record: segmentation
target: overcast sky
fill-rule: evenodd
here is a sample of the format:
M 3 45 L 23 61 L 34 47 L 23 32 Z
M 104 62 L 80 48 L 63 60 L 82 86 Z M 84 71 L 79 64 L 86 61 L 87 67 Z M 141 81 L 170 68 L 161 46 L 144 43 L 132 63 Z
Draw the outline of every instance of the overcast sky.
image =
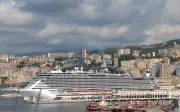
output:
M 52 49 L 59 49 L 92 48 L 118 47 L 133 44 L 149 44 L 167 41 L 167 40 L 176 39 L 180 37 L 180 0 L 0 0 L 0 53 L 10 53 L 8 52 L 17 53 L 23 52 L 42 51 L 48 51 Z

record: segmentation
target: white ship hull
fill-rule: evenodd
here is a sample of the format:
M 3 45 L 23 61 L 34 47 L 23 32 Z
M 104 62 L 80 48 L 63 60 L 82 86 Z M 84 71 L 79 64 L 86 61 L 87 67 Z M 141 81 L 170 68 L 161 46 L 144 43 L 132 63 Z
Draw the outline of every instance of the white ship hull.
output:
M 43 89 L 32 89 L 24 88 L 26 89 L 22 89 L 20 92 L 21 96 L 22 95 L 24 99 L 24 101 L 26 101 L 30 102 L 28 101 L 36 103 L 37 102 L 44 99 L 47 100 L 53 100 L 54 99 L 56 95 L 52 94 L 49 90 Z
M 77 95 L 77 94 L 72 95 L 74 94 L 68 95 L 70 94 L 64 95 L 57 95 L 53 94 L 48 90 L 41 90 L 41 95 L 39 95 L 40 90 L 34 89 L 24 89 L 23 91 L 22 89 L 20 93 L 23 97 L 25 102 L 32 103 L 61 103 L 86 102 L 96 101 L 100 101 L 103 96 L 105 96 L 107 102 L 108 101 L 120 101 L 127 100 L 125 101 L 132 99 L 130 100 L 135 100 L 139 99 L 144 100 L 150 100 L 148 99 L 155 100 L 162 100 L 167 99 L 167 100 L 176 98 L 180 96 L 180 90 L 168 90 L 148 91 L 121 91 L 117 93 L 111 94 L 94 94 L 88 95 L 90 94 L 81 94 Z
M 74 95 L 69 96 L 68 94 L 66 95 L 59 96 L 61 95 L 58 96 L 62 98 L 60 99 L 55 99 L 57 98 L 56 95 L 52 94 L 49 90 L 45 90 L 41 89 L 43 90 L 33 89 L 25 89 L 20 92 L 20 93 L 23 97 L 24 101 L 28 103 L 66 103 L 81 102 L 99 101 L 101 99 L 92 99 L 94 95 L 76 95 L 72 96 Z M 76 98 L 75 97 L 79 99 L 74 99 L 72 98 Z M 40 92 L 41 90 L 41 94 L 39 94 Z

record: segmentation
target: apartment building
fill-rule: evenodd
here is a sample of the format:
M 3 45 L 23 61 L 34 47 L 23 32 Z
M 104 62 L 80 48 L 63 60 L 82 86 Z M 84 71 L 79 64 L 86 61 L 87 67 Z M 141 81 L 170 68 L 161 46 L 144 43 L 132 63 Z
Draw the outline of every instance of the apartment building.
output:
M 0 61 L 4 61 L 7 62 L 9 61 L 9 57 L 8 54 L 0 54 Z
M 118 49 L 117 53 L 119 54 L 117 55 L 129 55 L 131 52 L 132 51 L 128 48 L 124 48 L 126 49 Z
M 129 61 L 121 61 L 121 69 L 125 71 L 129 71 L 131 69 L 135 67 L 134 63 L 135 65 L 135 60 L 131 60 Z
M 133 56 L 138 57 L 140 56 L 140 51 L 138 50 L 134 50 L 132 53 Z

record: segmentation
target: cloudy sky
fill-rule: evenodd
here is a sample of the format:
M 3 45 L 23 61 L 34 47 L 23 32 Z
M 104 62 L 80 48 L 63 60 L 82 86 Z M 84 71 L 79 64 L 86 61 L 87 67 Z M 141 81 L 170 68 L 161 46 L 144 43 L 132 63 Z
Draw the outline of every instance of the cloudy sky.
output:
M 37 51 L 48 51 L 52 49 L 65 49 L 94 48 L 117 47 L 123 46 L 131 44 L 149 44 L 156 43 L 179 38 L 180 36 L 180 0 L 0 0 L 0 53 L 17 53 Z

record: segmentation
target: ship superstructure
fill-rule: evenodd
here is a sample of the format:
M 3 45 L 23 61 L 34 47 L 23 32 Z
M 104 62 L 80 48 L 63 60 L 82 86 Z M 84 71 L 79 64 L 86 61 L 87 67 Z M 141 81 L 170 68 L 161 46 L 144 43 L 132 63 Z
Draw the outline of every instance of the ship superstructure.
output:
M 73 71 L 75 72 L 71 72 L 61 73 L 63 72 L 57 73 L 41 73 L 37 75 L 34 79 L 34 81 L 43 80 L 48 86 L 49 87 L 59 89 L 59 88 L 64 89 L 76 89 L 74 88 L 81 89 L 88 89 L 86 88 L 95 89 L 109 89 L 113 90 L 130 89 L 153 89 L 154 83 L 154 77 L 133 77 L 129 75 L 130 76 L 124 76 L 121 74 L 103 73 L 81 72 L 83 71 Z

